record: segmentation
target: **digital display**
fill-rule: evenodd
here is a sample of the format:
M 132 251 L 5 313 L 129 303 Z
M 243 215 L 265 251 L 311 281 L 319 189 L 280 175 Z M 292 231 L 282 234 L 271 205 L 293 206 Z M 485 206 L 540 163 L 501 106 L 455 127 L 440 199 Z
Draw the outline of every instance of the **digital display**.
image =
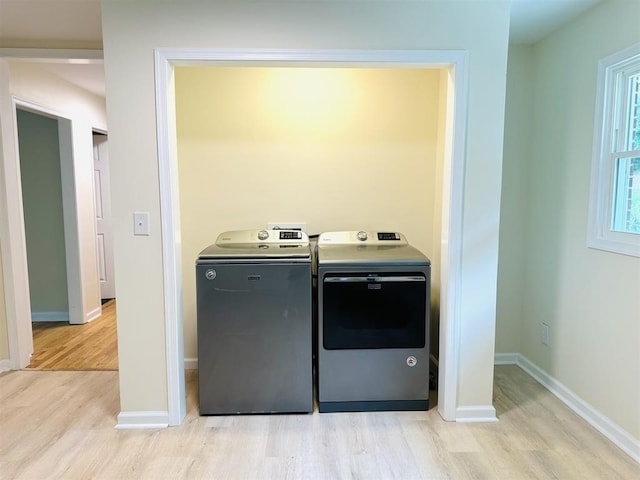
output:
M 295 240 L 302 239 L 302 232 L 298 231 L 280 231 L 279 234 L 279 239 L 284 240 Z
M 395 232 L 378 232 L 377 235 L 378 240 L 383 241 L 399 241 L 400 239 L 400 234 Z

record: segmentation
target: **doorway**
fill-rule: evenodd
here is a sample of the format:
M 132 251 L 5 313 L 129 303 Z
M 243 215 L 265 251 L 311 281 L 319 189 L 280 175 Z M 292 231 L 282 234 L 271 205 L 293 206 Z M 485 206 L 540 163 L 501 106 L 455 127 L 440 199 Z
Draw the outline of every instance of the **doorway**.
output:
M 178 66 L 211 65 L 229 65 L 310 66 L 319 65 L 328 66 L 437 67 L 446 69 L 446 110 L 442 148 L 444 162 L 442 168 L 443 207 L 441 212 L 442 250 L 440 309 L 439 371 L 438 410 L 445 420 L 455 420 L 458 397 L 458 389 L 461 299 L 458 287 L 462 277 L 461 253 L 462 241 L 464 149 L 466 132 L 467 98 L 467 53 L 460 51 L 358 51 L 270 50 L 156 49 L 155 55 L 156 73 L 156 100 L 160 202 L 164 275 L 163 273 L 168 403 L 168 425 L 179 425 L 185 415 L 184 358 L 182 300 L 181 258 L 179 200 L 176 147 L 175 88 L 174 68 Z
M 16 108 L 16 119 L 28 277 L 33 351 L 28 368 L 40 370 L 117 370 L 117 339 L 114 295 L 88 318 L 83 312 L 82 295 L 78 294 L 72 278 L 67 272 L 74 269 L 73 261 L 78 255 L 76 243 L 69 241 L 69 228 L 75 213 L 73 193 L 82 190 L 82 186 L 75 185 L 70 190 L 69 183 L 75 184 L 75 177 L 69 174 L 69 164 L 73 162 L 73 152 L 64 146 L 73 143 L 71 128 L 65 128 L 70 122 L 63 118 L 24 108 Z M 102 202 L 100 215 L 103 222 L 111 221 L 102 212 L 111 212 L 107 202 Z M 108 184 L 102 182 L 103 189 L 108 192 Z M 104 153 L 103 164 L 108 160 Z M 94 190 L 90 184 L 89 192 Z
M 27 260 L 32 321 L 55 322 L 69 322 L 69 308 L 62 189 L 59 129 L 57 119 L 26 110 L 17 109 L 16 113 L 20 164 L 23 210 L 27 255 Z
M 0 118 L 2 119 L 0 181 L 5 200 L 0 206 L 0 242 L 2 246 L 2 271 L 6 300 L 6 325 L 8 336 L 9 360 L 6 364 L 9 369 L 21 369 L 29 365 L 33 347 L 33 337 L 19 161 L 17 139 L 16 110 L 20 108 L 57 120 L 60 144 L 65 236 L 65 245 L 70 323 L 86 324 L 100 315 L 101 305 L 97 268 L 95 216 L 93 192 L 92 129 L 107 130 L 104 95 L 84 86 L 90 77 L 102 74 L 102 51 L 81 51 L 77 56 L 70 50 L 50 50 L 51 56 L 46 59 L 27 57 L 0 59 Z M 56 73 L 63 64 L 73 68 L 74 73 L 85 67 L 91 67 L 80 75 L 77 82 L 62 78 Z M 52 71 L 46 71 L 48 64 L 58 64 Z

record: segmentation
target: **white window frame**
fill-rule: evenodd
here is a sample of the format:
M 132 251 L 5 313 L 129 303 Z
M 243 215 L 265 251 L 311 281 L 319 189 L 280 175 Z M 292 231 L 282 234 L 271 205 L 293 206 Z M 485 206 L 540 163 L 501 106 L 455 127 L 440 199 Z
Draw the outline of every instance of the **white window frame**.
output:
M 589 205 L 589 217 L 587 243 L 587 247 L 633 256 L 640 257 L 640 234 L 612 231 L 613 206 L 613 196 L 615 180 L 617 154 L 627 149 L 622 147 L 623 140 L 618 138 L 617 131 L 620 130 L 621 112 L 620 98 L 616 98 L 616 84 L 620 78 L 620 74 L 630 68 L 637 68 L 640 63 L 640 42 L 630 47 L 609 56 L 599 61 L 598 68 L 596 107 L 594 122 L 594 133 L 593 156 Z M 630 152 L 626 150 L 625 155 L 640 156 L 640 150 Z

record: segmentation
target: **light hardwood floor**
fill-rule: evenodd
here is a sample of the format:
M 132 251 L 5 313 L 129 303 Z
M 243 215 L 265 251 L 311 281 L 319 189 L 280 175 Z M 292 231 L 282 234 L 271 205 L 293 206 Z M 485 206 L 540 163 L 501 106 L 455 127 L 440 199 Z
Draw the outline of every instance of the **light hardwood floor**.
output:
M 37 322 L 33 324 L 34 353 L 31 358 L 29 369 L 44 370 L 118 370 L 116 320 L 116 305 L 115 300 L 111 300 L 102 306 L 102 315 L 91 322 L 81 325 L 71 325 L 65 322 Z
M 500 366 L 496 368 L 495 403 L 500 422 L 487 424 L 458 424 L 444 422 L 435 409 L 425 412 L 387 412 L 199 417 L 197 409 L 197 372 L 187 373 L 188 415 L 182 426 L 159 430 L 114 430 L 119 409 L 117 372 L 65 372 L 17 371 L 0 375 L 0 479 L 11 479 L 323 479 L 509 479 L 640 479 L 640 466 L 569 410 L 557 399 L 516 366 Z

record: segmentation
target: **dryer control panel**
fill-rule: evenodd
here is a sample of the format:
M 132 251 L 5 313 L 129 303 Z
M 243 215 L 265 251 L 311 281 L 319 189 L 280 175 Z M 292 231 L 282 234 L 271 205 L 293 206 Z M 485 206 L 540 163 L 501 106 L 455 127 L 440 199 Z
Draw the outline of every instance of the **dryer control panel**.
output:
M 397 232 L 381 231 L 362 231 L 353 231 L 325 232 L 320 235 L 318 241 L 318 245 L 355 245 L 359 244 L 374 245 L 408 245 L 406 237 L 402 234 Z

